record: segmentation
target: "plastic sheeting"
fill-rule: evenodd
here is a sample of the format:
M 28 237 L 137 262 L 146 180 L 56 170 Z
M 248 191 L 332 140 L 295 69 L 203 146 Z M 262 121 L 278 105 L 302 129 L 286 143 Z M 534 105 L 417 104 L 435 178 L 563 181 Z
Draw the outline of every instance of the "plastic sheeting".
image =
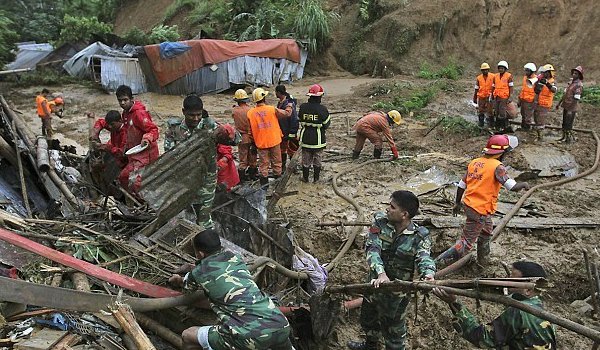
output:
M 236 84 L 262 85 L 269 86 L 274 85 L 284 81 L 290 82 L 302 78 L 307 56 L 307 51 L 301 50 L 301 62 L 297 63 L 286 59 L 274 59 L 262 57 L 243 56 L 232 59 L 228 61 L 229 83 Z
M 91 67 L 90 66 L 91 60 L 94 55 L 98 55 L 114 57 L 131 57 L 131 55 L 114 49 L 100 42 L 95 42 L 76 54 L 63 65 L 63 68 L 72 76 L 84 78 L 90 78 L 93 76 Z
M 7 70 L 22 69 L 34 69 L 36 65 L 53 51 L 53 45 L 46 43 L 41 44 L 29 43 L 21 43 L 17 44 L 18 50 L 15 60 L 11 63 L 5 66 Z
M 145 77 L 141 69 L 137 58 L 130 58 L 112 57 L 95 55 L 92 57 L 100 59 L 100 77 L 102 87 L 109 91 L 115 91 L 119 85 L 126 85 L 130 86 L 134 94 L 142 93 L 148 91 Z

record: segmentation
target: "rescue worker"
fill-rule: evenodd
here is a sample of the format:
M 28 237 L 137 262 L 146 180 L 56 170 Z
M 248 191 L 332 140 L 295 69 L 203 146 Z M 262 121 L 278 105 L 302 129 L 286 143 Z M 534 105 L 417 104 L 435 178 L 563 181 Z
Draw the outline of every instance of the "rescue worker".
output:
M 257 106 L 249 110 L 247 114 L 249 120 L 252 139 L 258 151 L 259 161 L 259 177 L 261 186 L 268 184 L 269 165 L 272 169 L 274 178 L 280 177 L 282 173 L 282 169 L 281 150 L 280 146 L 282 138 L 282 133 L 279 125 L 278 118 L 289 118 L 292 113 L 291 106 L 288 105 L 287 110 L 282 110 L 273 106 L 266 104 L 266 98 L 268 92 L 261 88 L 256 88 L 252 94 L 252 98 Z
M 217 175 L 217 184 L 224 186 L 225 190 L 229 192 L 233 187 L 237 186 L 240 182 L 239 174 L 236 167 L 233 152 L 232 146 L 227 144 L 217 144 L 217 166 L 218 170 Z M 229 125 L 224 125 L 227 127 L 232 127 Z
M 551 323 L 538 317 L 514 307 L 509 307 L 504 310 L 501 315 L 491 322 L 489 326 L 479 322 L 476 316 L 471 313 L 465 306 L 458 302 L 456 296 L 448 293 L 440 288 L 434 288 L 432 293 L 448 304 L 454 316 L 453 327 L 462 337 L 478 348 L 507 349 L 523 350 L 528 349 L 557 349 L 555 330 Z M 546 278 L 546 273 L 542 266 L 534 262 L 524 261 L 515 261 L 512 266 L 511 278 L 538 277 Z M 509 288 L 512 298 L 524 304 L 539 309 L 543 309 L 541 300 L 535 289 Z
M 562 136 L 559 142 L 571 143 L 575 141 L 575 138 L 573 134 L 573 124 L 578 112 L 580 111 L 579 100 L 580 102 L 583 92 L 583 69 L 580 65 L 571 70 L 572 77 L 571 81 L 567 87 L 563 96 L 556 107 L 557 111 L 562 105 L 563 109 L 562 130 Z
M 139 189 L 142 180 L 140 174 L 135 174 L 135 178 L 130 180 L 131 173 L 137 172 L 144 167 L 153 162 L 158 158 L 159 153 L 157 141 L 159 136 L 159 130 L 152 120 L 151 116 L 144 105 L 139 101 L 134 101 L 132 91 L 130 87 L 125 85 L 120 85 L 116 91 L 116 95 L 119 105 L 123 109 L 122 116 L 122 120 L 124 124 L 126 138 L 124 148 L 125 152 L 134 147 L 140 145 L 145 149 L 140 152 L 135 154 L 127 155 L 127 165 L 124 167 L 119 175 L 119 181 L 122 187 L 130 193 L 135 194 Z
M 182 112 L 185 118 L 182 120 L 172 118 L 168 122 L 168 128 L 165 134 L 164 148 L 166 153 L 173 150 L 176 146 L 201 130 L 214 131 L 217 127 L 216 123 L 203 108 L 203 101 L 196 95 L 190 95 L 184 98 Z M 216 148 L 212 154 L 214 161 L 210 163 L 209 167 L 205 176 L 203 186 L 198 188 L 196 198 L 192 204 L 191 211 L 196 215 L 196 223 L 206 229 L 214 228 L 214 226 L 211 216 L 211 211 L 214 199 L 217 182 Z
M 64 99 L 61 97 L 57 97 L 47 103 L 49 107 L 51 112 L 60 118 L 64 117 L 63 116 L 64 108 Z
M 330 116 L 328 110 L 321 102 L 324 91 L 321 85 L 315 84 L 309 88 L 308 95 L 308 102 L 302 104 L 299 109 L 299 120 L 302 127 L 300 134 L 300 144 L 302 148 L 302 179 L 305 183 L 309 181 L 310 167 L 313 166 L 313 181 L 316 182 L 319 180 L 322 167 L 322 159 L 323 151 L 326 146 L 326 130 L 330 124 Z
M 217 232 L 211 229 L 200 232 L 192 240 L 197 263 L 184 279 L 181 275 L 174 275 L 168 280 L 175 286 L 192 285 L 204 291 L 206 298 L 203 303 L 210 302 L 210 307 L 217 316 L 218 324 L 199 327 L 191 327 L 183 331 L 182 335 L 184 349 L 210 349 L 219 350 L 234 349 L 245 350 L 258 349 L 289 350 L 293 349 L 289 337 L 291 328 L 287 319 L 269 297 L 258 288 L 241 256 L 223 249 Z M 185 272 L 190 268 L 185 266 L 178 271 Z
M 473 99 L 473 103 L 477 105 L 478 119 L 478 126 L 482 128 L 484 127 L 486 119 L 489 127 L 493 127 L 493 117 L 491 99 L 492 87 L 494 79 L 494 73 L 489 73 L 490 67 L 488 63 L 485 62 L 480 65 L 481 74 L 477 76 L 476 81 Z
M 105 118 L 99 118 L 95 123 L 93 129 L 93 135 L 90 137 L 94 148 L 111 154 L 115 159 L 117 165 L 122 169 L 124 168 L 127 163 L 127 159 L 124 153 L 126 134 L 124 126 L 119 112 L 115 110 L 111 110 L 106 114 Z M 106 130 L 110 132 L 110 139 L 106 144 L 102 144 L 99 136 L 102 130 Z M 90 118 L 95 118 L 94 113 L 85 113 Z
M 436 258 L 436 262 L 449 264 L 467 254 L 477 241 L 477 256 L 479 264 L 485 264 L 489 258 L 491 236 L 493 228 L 492 216 L 496 212 L 498 196 L 501 186 L 510 191 L 519 191 L 523 189 L 529 189 L 529 184 L 525 182 L 517 182 L 509 177 L 502 161 L 508 152 L 518 145 L 516 137 L 499 134 L 491 136 L 488 140 L 482 156 L 471 161 L 468 166 L 466 174 L 458 184 L 453 215 L 455 216 L 460 212 L 463 201 L 466 218 L 466 222 L 461 236 L 455 244 Z
M 500 61 L 497 66 L 498 68 L 498 73 L 494 75 L 492 91 L 492 97 L 494 101 L 494 109 L 496 118 L 495 123 L 496 130 L 505 131 L 509 130 L 509 127 L 507 115 L 507 106 L 511 101 L 511 97 L 513 93 L 513 86 L 514 86 L 512 74 L 508 70 L 508 63 L 505 61 Z
M 277 108 L 285 110 L 289 106 L 291 106 L 292 112 L 290 118 L 283 118 L 279 119 L 279 125 L 283 135 L 281 145 L 282 166 L 285 171 L 287 158 L 292 158 L 299 147 L 298 135 L 299 123 L 298 115 L 296 105 L 297 107 L 297 100 L 288 93 L 284 85 L 278 85 L 275 89 L 276 96 L 279 100 L 277 106 Z
M 49 93 L 48 89 L 44 88 L 36 97 L 36 101 L 37 115 L 41 119 L 42 125 L 41 129 L 42 131 L 42 135 L 49 139 L 53 137 L 53 131 L 51 121 L 52 117 L 51 114 L 51 110 L 48 104 L 47 96 Z
M 556 93 L 557 89 L 554 78 L 554 67 L 550 64 L 546 64 L 541 69 L 541 75 L 536 83 L 534 90 L 537 95 L 537 103 L 534 112 L 534 128 L 536 132 L 536 141 L 543 142 L 543 131 L 545 127 L 548 114 L 552 107 L 554 94 Z
M 415 224 L 411 219 L 417 214 L 419 207 L 419 200 L 411 191 L 394 191 L 391 196 L 387 213 L 379 212 L 374 213 L 374 222 L 368 232 L 366 243 L 366 256 L 369 267 L 369 278 L 375 288 L 390 281 L 398 279 L 412 282 L 415 266 L 422 280 L 433 281 L 436 268 L 434 263 L 430 256 L 431 241 L 428 230 Z M 361 326 L 366 335 L 366 341 L 351 341 L 346 345 L 352 350 L 370 350 L 379 349 L 379 336 L 383 333 L 386 349 L 401 350 L 405 349 L 405 342 L 407 331 L 405 320 L 410 297 L 406 292 L 387 292 L 365 293 L 361 310 L 360 321 Z
M 536 75 L 535 74 L 537 70 L 535 63 L 527 63 L 524 67 L 525 76 L 524 74 L 523 79 L 521 91 L 518 97 L 518 107 L 520 107 L 520 112 L 522 117 L 521 128 L 524 130 L 530 130 L 533 123 L 533 116 L 535 103 L 534 102 L 535 97 L 534 86 L 527 83 L 531 79 L 535 79 Z
M 256 148 L 253 143 L 252 139 L 250 123 L 248 117 L 248 111 L 252 108 L 248 105 L 249 97 L 245 90 L 241 89 L 237 89 L 234 95 L 234 101 L 237 102 L 237 106 L 233 106 L 232 115 L 236 130 L 241 133 L 241 141 L 238 145 L 238 153 L 239 161 L 238 174 L 241 182 L 250 179 L 255 180 L 258 173 L 257 162 L 257 155 Z
M 401 114 L 396 110 L 392 110 L 387 113 L 379 112 L 370 112 L 366 115 L 360 118 L 353 127 L 356 132 L 356 140 L 352 157 L 354 159 L 358 159 L 367 138 L 374 146 L 374 158 L 380 159 L 383 151 L 383 141 L 380 134 L 383 134 L 383 138 L 389 143 L 394 159 L 397 159 L 399 155 L 391 133 L 391 125 L 400 125 L 402 122 Z

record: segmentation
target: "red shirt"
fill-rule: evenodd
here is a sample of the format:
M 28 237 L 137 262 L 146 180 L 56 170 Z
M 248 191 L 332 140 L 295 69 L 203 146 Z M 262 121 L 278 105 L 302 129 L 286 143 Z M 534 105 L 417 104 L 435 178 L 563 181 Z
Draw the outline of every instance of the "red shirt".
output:
M 123 111 L 122 116 L 126 137 L 124 148 L 125 151 L 140 144 L 143 140 L 147 140 L 150 145 L 146 150 L 134 155 L 128 156 L 130 160 L 135 159 L 145 164 L 152 162 L 158 158 L 159 153 L 157 141 L 159 136 L 159 130 L 152 120 L 150 113 L 146 109 L 144 105 L 139 101 L 135 101 L 133 107 L 128 111 Z
M 107 143 L 110 147 L 110 153 L 117 157 L 122 157 L 124 154 L 124 150 L 126 135 L 126 129 L 123 125 L 118 131 L 114 131 L 110 130 L 107 123 L 104 118 L 100 118 L 95 122 L 94 129 L 94 134 L 95 138 L 99 138 L 99 135 L 102 130 L 108 130 L 110 131 L 110 139 Z
M 232 147 L 227 145 L 217 144 L 217 165 L 218 169 L 217 178 L 217 182 L 225 185 L 227 190 L 230 191 L 232 187 L 236 186 L 240 181 L 239 177 L 234 160 L 232 151 Z

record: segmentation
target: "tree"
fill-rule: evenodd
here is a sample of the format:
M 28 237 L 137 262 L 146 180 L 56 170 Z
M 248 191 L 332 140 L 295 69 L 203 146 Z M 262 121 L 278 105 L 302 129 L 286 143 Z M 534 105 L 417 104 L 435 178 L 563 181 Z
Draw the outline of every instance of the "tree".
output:
M 14 57 L 13 49 L 17 49 L 14 44 L 19 39 L 18 33 L 11 29 L 14 28 L 14 23 L 10 20 L 5 12 L 0 10 L 0 70 L 7 63 L 12 61 Z
M 101 22 L 95 17 L 76 17 L 66 14 L 63 20 L 63 27 L 60 32 L 60 37 L 59 42 L 62 43 L 73 42 L 81 40 L 85 41 L 89 41 L 94 33 L 101 36 L 112 32 L 112 25 Z

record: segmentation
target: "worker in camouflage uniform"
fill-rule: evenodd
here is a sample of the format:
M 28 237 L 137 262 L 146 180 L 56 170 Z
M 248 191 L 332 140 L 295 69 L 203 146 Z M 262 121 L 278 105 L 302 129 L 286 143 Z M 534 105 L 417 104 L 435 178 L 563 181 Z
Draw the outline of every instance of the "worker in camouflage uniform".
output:
M 173 118 L 168 121 L 168 127 L 165 134 L 164 149 L 166 153 L 175 148 L 178 144 L 188 139 L 195 131 L 202 130 L 207 130 L 211 131 L 217 129 L 217 124 L 208 114 L 203 108 L 203 101 L 196 95 L 191 95 L 184 98 L 182 111 L 184 115 L 183 120 Z M 197 193 L 198 200 L 192 204 L 192 209 L 196 216 L 196 223 L 202 226 L 206 229 L 214 227 L 210 213 L 214 199 L 217 181 L 216 148 L 213 153 L 215 161 L 210 164 L 208 171 L 204 180 L 204 186 L 198 188 Z
M 433 291 L 436 296 L 448 303 L 454 315 L 453 326 L 460 335 L 478 348 L 509 349 L 519 350 L 526 349 L 556 349 L 555 329 L 551 323 L 529 313 L 513 307 L 508 307 L 501 315 L 491 322 L 490 327 L 480 323 L 475 316 L 452 295 L 436 287 Z M 515 278 L 530 277 L 547 277 L 543 267 L 536 263 L 525 261 L 518 261 L 513 263 L 511 277 Z M 542 309 L 542 303 L 535 289 L 529 289 L 509 288 L 512 298 L 533 307 Z
M 417 214 L 419 206 L 418 198 L 411 191 L 394 191 L 391 196 L 391 200 L 386 214 L 379 212 L 375 213 L 374 225 L 369 230 L 366 245 L 366 256 L 370 271 L 369 277 L 375 288 L 392 280 L 401 280 L 412 281 L 414 272 L 416 266 L 421 279 L 428 281 L 433 281 L 436 268 L 434 263 L 430 256 L 431 243 L 428 230 L 415 224 L 411 219 Z M 405 319 L 410 296 L 403 292 L 389 292 L 385 291 L 364 295 L 360 319 L 361 326 L 366 334 L 366 341 L 351 341 L 347 344 L 350 349 L 359 350 L 379 349 L 379 334 L 383 333 L 386 349 L 393 350 L 404 350 L 407 331 Z
M 184 349 L 212 349 L 216 350 L 235 349 L 241 350 L 256 349 L 289 350 L 293 348 L 289 339 L 290 331 L 290 326 L 286 318 L 270 298 L 261 291 L 255 283 L 247 267 L 240 256 L 229 251 L 223 250 L 217 233 L 213 230 L 205 230 L 194 237 L 193 244 L 196 256 L 199 260 L 191 272 L 184 278 L 179 275 L 174 275 L 168 280 L 175 285 L 181 285 L 186 281 L 188 285 L 194 284 L 201 288 L 210 302 L 210 306 L 217 316 L 218 324 L 213 326 L 193 327 L 186 329 L 182 334 Z

